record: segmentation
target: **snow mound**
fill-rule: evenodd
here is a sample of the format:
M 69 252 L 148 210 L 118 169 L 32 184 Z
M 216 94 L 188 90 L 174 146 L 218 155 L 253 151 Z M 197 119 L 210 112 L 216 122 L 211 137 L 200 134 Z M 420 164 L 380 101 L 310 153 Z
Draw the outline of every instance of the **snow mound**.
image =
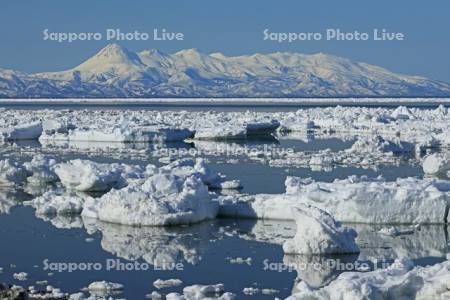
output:
M 445 261 L 432 266 L 422 267 L 413 267 L 413 263 L 409 260 L 405 258 L 395 261 L 391 266 L 386 269 L 382 269 L 369 272 L 344 272 L 327 286 L 320 289 L 312 289 L 304 282 L 300 282 L 295 288 L 296 292 L 286 299 L 292 300 L 321 299 L 448 299 L 450 296 L 450 261 Z
M 358 233 L 352 229 L 342 227 L 340 223 L 335 221 L 331 215 L 322 210 L 312 206 L 303 204 L 298 204 L 293 210 L 293 215 L 297 224 L 297 231 L 294 238 L 283 243 L 283 249 L 286 254 L 310 254 L 314 255 L 321 254 L 342 254 L 359 253 L 359 249 L 355 242 Z
M 425 174 L 434 175 L 445 175 L 449 170 L 450 172 L 450 157 L 447 155 L 440 153 L 437 153 L 426 156 L 423 161 L 423 170 Z
M 162 174 L 155 174 L 142 183 L 131 184 L 124 188 L 119 190 L 112 190 L 98 199 L 91 198 L 86 201 L 82 214 L 84 216 L 98 219 L 107 222 L 124 224 L 128 225 L 157 226 L 185 224 L 190 224 L 213 218 L 216 216 L 218 209 L 217 204 L 211 201 L 211 196 L 206 185 L 198 178 L 194 176 L 182 177 L 174 175 Z
M 408 223 L 412 224 L 425 223 L 446 223 L 447 211 L 449 203 L 450 182 L 432 179 L 400 178 L 392 182 L 388 182 L 381 178 L 371 179 L 364 176 L 351 176 L 347 179 L 334 181 L 330 183 L 324 182 L 317 182 L 311 179 L 303 179 L 296 177 L 286 177 L 286 193 L 277 195 L 269 194 L 220 196 L 218 200 L 221 204 L 219 214 L 224 216 L 287 220 L 295 220 L 291 209 L 299 204 L 311 205 L 326 211 L 342 222 L 351 222 L 381 224 L 398 223 Z

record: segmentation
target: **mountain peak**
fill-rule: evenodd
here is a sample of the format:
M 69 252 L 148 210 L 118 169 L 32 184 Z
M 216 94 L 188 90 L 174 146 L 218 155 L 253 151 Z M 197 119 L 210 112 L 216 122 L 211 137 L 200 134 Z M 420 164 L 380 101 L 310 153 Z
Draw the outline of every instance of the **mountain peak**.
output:
M 189 49 L 184 49 L 175 53 L 176 56 L 191 57 L 197 57 L 203 55 L 203 54 L 198 51 L 199 50 L 195 48 L 191 48 Z
M 114 43 L 106 46 L 98 52 L 94 57 L 101 58 L 118 59 L 127 60 L 127 59 L 131 60 L 135 60 L 138 56 L 133 52 L 132 52 L 118 44 Z

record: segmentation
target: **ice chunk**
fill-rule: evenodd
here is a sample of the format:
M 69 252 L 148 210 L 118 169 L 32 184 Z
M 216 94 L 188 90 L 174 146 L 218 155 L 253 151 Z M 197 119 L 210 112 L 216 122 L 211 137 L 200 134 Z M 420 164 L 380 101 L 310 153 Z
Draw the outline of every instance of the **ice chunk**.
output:
M 10 127 L 4 129 L 0 129 L 0 140 L 8 141 L 25 140 L 31 140 L 38 139 L 42 133 L 43 129 L 42 124 L 39 120 L 38 122 L 29 123 Z
M 399 106 L 392 112 L 391 117 L 396 120 L 402 120 L 415 119 L 414 115 L 407 107 L 403 106 Z
M 444 175 L 449 171 L 450 171 L 450 158 L 448 155 L 441 153 L 437 153 L 426 156 L 423 161 L 423 170 L 425 174 L 435 175 L 439 174 Z
M 450 291 L 449 287 L 450 277 L 450 261 L 445 261 L 432 266 L 422 267 L 418 266 L 414 268 L 411 261 L 406 258 L 397 260 L 387 269 L 381 269 L 369 272 L 345 272 L 327 286 L 320 289 L 314 289 L 310 287 L 304 282 L 300 282 L 295 288 L 296 292 L 286 299 L 292 300 L 315 299 L 426 299 L 445 299 L 450 297 Z
M 283 245 L 284 252 L 288 254 L 340 254 L 359 253 L 359 249 L 355 242 L 357 234 L 353 229 L 342 227 L 340 223 L 335 221 L 333 217 L 324 211 L 310 205 L 298 204 L 293 210 L 293 215 L 297 224 L 297 231 L 294 238 L 286 241 Z
M 140 167 L 114 163 L 112 164 L 105 164 L 97 163 L 87 160 L 76 159 L 68 162 L 56 165 L 55 171 L 62 183 L 66 188 L 78 191 L 96 191 L 100 192 L 107 191 L 114 187 L 123 187 L 126 183 L 127 178 L 139 177 L 142 176 L 143 171 Z
M 96 282 L 91 282 L 93 283 L 89 284 L 88 289 L 89 291 L 98 292 L 109 292 L 121 290 L 123 289 L 123 285 L 122 284 L 104 281 L 98 281 Z
M 161 289 L 165 288 L 178 286 L 184 283 L 179 279 L 169 279 L 165 280 L 161 279 L 157 279 L 157 280 L 153 282 L 153 287 L 154 285 L 157 289 Z
M 112 190 L 98 199 L 88 199 L 83 210 L 82 216 L 96 218 L 103 221 L 131 225 L 158 226 L 184 224 L 189 224 L 199 222 L 206 219 L 210 219 L 215 217 L 218 209 L 217 204 L 211 201 L 211 197 L 206 186 L 201 180 L 194 176 L 182 177 L 165 174 L 156 174 L 147 179 L 144 183 L 132 184 L 120 190 Z
M 59 179 L 55 172 L 55 167 L 57 163 L 53 157 L 39 154 L 34 156 L 31 162 L 24 163 L 24 167 L 33 175 L 29 177 L 28 176 L 27 181 L 34 184 L 47 183 L 51 183 L 59 180 Z
M 176 293 L 171 293 L 166 296 L 166 300 L 208 300 L 206 299 L 215 300 L 228 300 L 235 299 L 235 295 L 228 292 L 224 292 L 224 284 L 208 285 L 200 285 L 196 285 L 188 286 L 183 289 L 183 295 Z
M 26 281 L 28 278 L 28 273 L 24 272 L 19 272 L 21 273 L 14 273 L 13 275 L 14 279 L 21 281 Z

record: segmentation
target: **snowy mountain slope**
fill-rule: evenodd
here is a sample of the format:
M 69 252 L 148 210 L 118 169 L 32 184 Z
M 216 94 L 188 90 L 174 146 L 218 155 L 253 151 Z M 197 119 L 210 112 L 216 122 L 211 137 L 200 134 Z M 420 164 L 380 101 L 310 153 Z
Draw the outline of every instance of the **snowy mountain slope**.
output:
M 182 50 L 174 54 L 166 54 L 156 50 L 149 50 L 135 53 L 116 44 L 111 44 L 75 68 L 60 72 L 29 74 L 0 69 L 0 97 L 168 97 L 172 96 L 195 97 L 324 97 L 369 96 L 411 97 L 430 96 L 450 96 L 450 85 L 445 83 L 417 76 L 400 75 L 379 67 L 321 53 L 312 55 L 279 52 L 270 54 L 258 54 L 228 57 L 220 53 L 204 54 L 195 49 Z

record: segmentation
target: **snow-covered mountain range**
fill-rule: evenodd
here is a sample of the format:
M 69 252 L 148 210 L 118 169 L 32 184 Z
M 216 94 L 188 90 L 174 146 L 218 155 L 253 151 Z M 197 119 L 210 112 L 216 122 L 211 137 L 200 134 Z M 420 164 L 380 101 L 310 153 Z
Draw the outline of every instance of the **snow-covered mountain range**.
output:
M 417 76 L 409 76 L 397 74 L 377 66 L 352 61 L 348 59 L 320 53 L 312 55 L 279 52 L 270 54 L 258 54 L 230 57 L 219 53 L 203 54 L 194 49 L 183 50 L 173 54 L 166 54 L 156 50 L 148 50 L 135 53 L 116 44 L 110 44 L 89 59 L 73 69 L 58 72 L 31 74 L 10 70 L 0 69 L 0 98 L 11 98 L 122 97 L 351 97 L 355 96 L 368 97 L 403 97 L 450 96 L 450 84 Z

